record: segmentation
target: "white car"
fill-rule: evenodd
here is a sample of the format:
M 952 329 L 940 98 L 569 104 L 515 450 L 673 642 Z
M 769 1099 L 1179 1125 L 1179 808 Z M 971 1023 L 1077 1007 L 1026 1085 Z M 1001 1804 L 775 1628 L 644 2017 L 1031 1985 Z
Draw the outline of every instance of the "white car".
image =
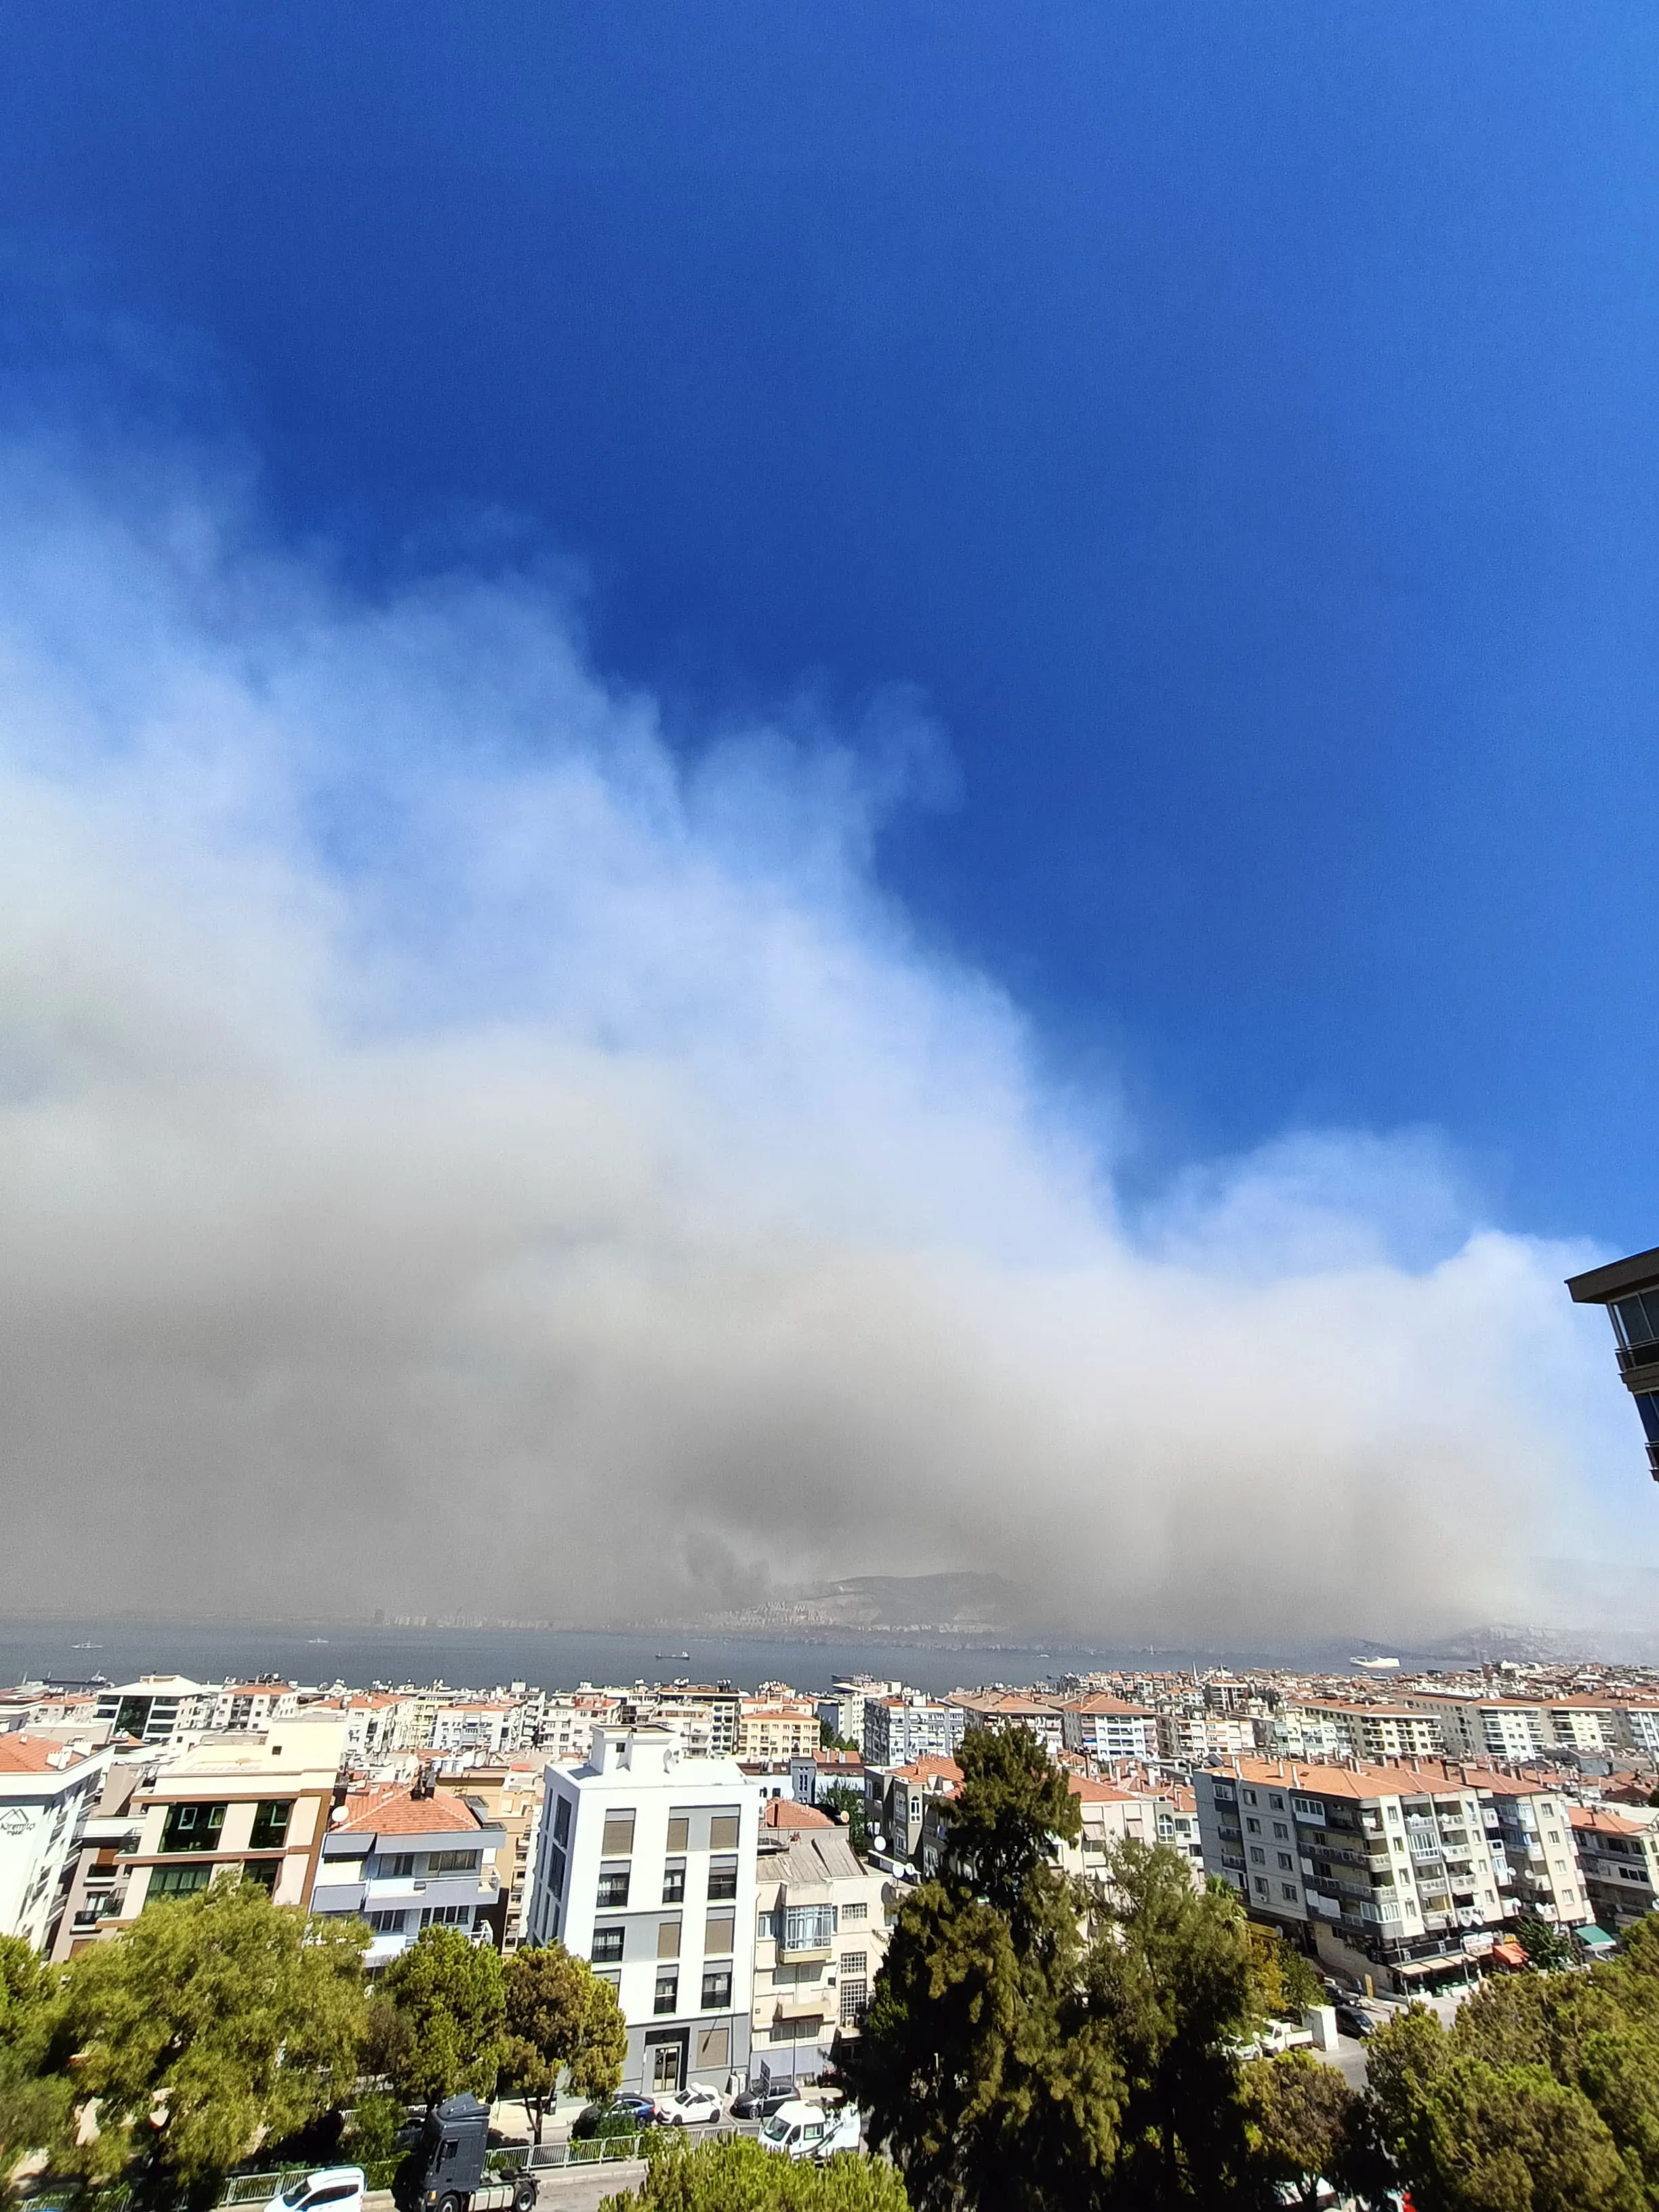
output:
M 678 2126 L 713 2124 L 721 2120 L 723 2108 L 720 2097 L 712 2091 L 693 2087 L 676 2092 L 653 2100 L 657 2120 L 662 2125 Z
M 331 2212 L 363 2212 L 365 2178 L 362 2167 L 351 2166 L 318 2170 L 297 2178 L 269 2201 L 264 2212 L 313 2212 L 313 2208 L 329 2207 Z

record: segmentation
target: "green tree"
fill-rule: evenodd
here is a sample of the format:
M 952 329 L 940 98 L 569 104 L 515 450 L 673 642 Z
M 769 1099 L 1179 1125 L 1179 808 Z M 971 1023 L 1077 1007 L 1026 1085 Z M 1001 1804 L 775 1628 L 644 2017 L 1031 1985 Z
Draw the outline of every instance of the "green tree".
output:
M 1237 1897 L 1227 1887 L 1194 1889 L 1185 1858 L 1171 1848 L 1127 1839 L 1115 1851 L 1084 1971 L 1091 2016 L 1106 2027 L 1127 2082 L 1112 2202 L 1150 2207 L 1216 2201 L 1243 2181 L 1250 2164 L 1233 2045 L 1257 2014 L 1250 1928 Z
M 830 1723 L 820 1721 L 820 1747 L 826 1750 L 833 1750 L 861 1756 L 861 1746 L 836 1733 Z
M 848 1827 L 848 1838 L 854 1851 L 861 1856 L 866 1856 L 872 1844 L 867 1800 L 864 1792 L 843 1782 L 819 1790 L 817 1801 L 819 1808 L 844 1823 Z
M 1497 2063 L 1477 2054 L 1484 2037 L 1511 2038 L 1527 2020 L 1510 1998 L 1447 2034 L 1432 2015 L 1418 2007 L 1382 2031 L 1367 2046 L 1369 2097 L 1388 2148 L 1420 2212 L 1638 2212 L 1652 2203 L 1633 2154 L 1623 2155 L 1611 2130 L 1584 2091 L 1540 2063 Z M 1548 2028 L 1538 2014 L 1531 2024 L 1541 2039 Z
M 51 2148 L 64 2141 L 69 2124 L 70 2094 L 68 2078 L 49 2066 L 58 2014 L 61 1974 L 46 1966 L 23 1937 L 0 1936 L 0 2190 L 18 2160 L 30 2151 Z
M 1249 2142 L 1266 2179 L 1291 2186 L 1304 2206 L 1316 2205 L 1321 2180 L 1337 2181 L 1351 2164 L 1361 2102 L 1336 2069 L 1300 2050 L 1253 2062 L 1243 2069 L 1243 2101 Z
M 993 1909 L 1017 1921 L 1024 1911 L 1032 1880 L 1046 1865 L 1055 1841 L 1075 1841 L 1081 1832 L 1081 1805 L 1069 1789 L 1066 1775 L 1036 1738 L 1022 1727 L 969 1730 L 957 1754 L 963 1781 L 949 1812 L 947 1844 L 961 1879 Z
M 505 1967 L 504 2063 L 508 2078 L 530 2112 L 535 2142 L 541 2142 L 546 2113 L 556 2100 L 562 2076 L 568 2075 L 571 2093 L 601 2102 L 611 2097 L 619 2085 L 627 2052 L 627 2032 L 613 1986 L 596 1975 L 587 1962 L 556 1944 L 518 1952 Z
M 1516 1919 L 1510 1932 L 1526 1954 L 1529 1965 L 1541 1971 L 1560 1970 L 1574 1964 L 1577 1954 L 1571 1938 L 1553 1924 L 1535 1916 L 1527 1915 Z
M 400 2100 L 378 2092 L 360 2096 L 352 2110 L 344 2138 L 344 2146 L 355 2161 L 367 2166 L 382 2163 L 394 2156 L 398 2136 L 407 2123 L 407 2110 Z
M 313 1918 L 275 1904 L 257 1883 L 222 1880 L 194 1896 L 149 1907 L 128 1932 L 82 1951 L 70 1966 L 59 2028 L 60 2052 L 76 2051 L 72 2092 L 78 2112 L 96 2102 L 97 2133 L 79 2149 L 78 2163 L 94 2178 L 124 2172 L 139 2202 L 167 2205 L 211 2202 L 224 2173 L 264 2136 L 284 2136 L 345 2100 L 355 2080 L 365 2021 L 362 1960 L 368 1934 L 361 1923 Z
M 890 2165 L 856 2154 L 841 2154 L 820 2166 L 793 2161 L 750 2140 L 690 2145 L 682 2139 L 650 2145 L 647 2179 L 638 2191 L 623 2192 L 603 2199 L 599 2212 L 908 2212 L 909 2203 L 902 2180 Z
M 1326 2002 L 1325 1992 L 1317 1974 L 1304 1956 L 1278 1931 L 1254 1922 L 1246 1924 L 1251 1953 L 1252 2010 L 1262 2018 L 1300 2017 L 1306 2010 Z
M 428 2112 L 447 2095 L 468 2089 L 485 2102 L 493 2098 L 502 2058 L 506 1995 L 501 1958 L 489 1943 L 474 1944 L 459 1928 L 435 1926 L 423 1929 L 416 1942 L 391 1962 L 381 1977 L 380 1988 L 396 2008 L 408 2031 L 408 2040 L 394 2057 L 393 2080 L 398 2093 L 412 2101 L 423 2100 Z

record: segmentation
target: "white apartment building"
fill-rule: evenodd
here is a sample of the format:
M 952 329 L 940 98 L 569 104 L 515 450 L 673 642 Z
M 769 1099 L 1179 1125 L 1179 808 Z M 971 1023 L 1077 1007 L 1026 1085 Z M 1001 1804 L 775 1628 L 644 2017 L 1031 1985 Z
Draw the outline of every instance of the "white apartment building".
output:
M 928 1699 L 913 1692 L 866 1698 L 864 1716 L 863 1756 L 866 1767 L 898 1767 L 923 1758 L 951 1759 L 965 1733 L 968 1716 L 961 1704 Z
M 47 1953 L 56 1936 L 82 1828 L 113 1755 L 111 1747 L 65 1744 L 54 1737 L 37 1737 L 25 1730 L 0 1734 L 0 1934 L 21 1937 L 38 1952 Z
M 1229 1881 L 1258 1915 L 1309 1932 L 1328 1962 L 1351 1966 L 1354 1953 L 1391 1964 L 1408 1975 L 1412 1962 L 1449 1951 L 1468 1932 L 1495 1929 L 1526 1910 L 1567 1924 L 1593 1917 L 1578 1869 L 1565 1802 L 1552 1784 L 1439 1760 L 1339 1766 L 1257 1759 L 1194 1777 L 1206 1872 Z
M 544 1700 L 540 1717 L 538 1747 L 548 1759 L 580 1761 L 586 1759 L 595 1723 L 614 1723 L 622 1702 L 619 1693 L 580 1687 L 574 1693 L 550 1696 Z
M 473 1752 L 493 1760 L 512 1753 L 522 1744 L 525 1709 L 520 1703 L 492 1700 L 455 1701 L 440 1707 L 434 1717 L 427 1747 L 442 1758 Z
M 98 1720 L 109 1723 L 114 1734 L 151 1744 L 165 1744 L 210 1728 L 218 1690 L 178 1675 L 143 1677 L 135 1682 L 110 1687 L 99 1693 Z
M 108 1934 L 133 1923 L 149 1901 L 193 1893 L 230 1869 L 266 1886 L 277 1904 L 307 1905 L 320 1843 L 326 1826 L 343 1748 L 343 1731 L 337 1717 L 295 1715 L 262 1735 L 239 1732 L 204 1739 L 157 1765 L 131 1796 L 125 1846 L 114 1852 L 110 1880 L 100 1887 L 94 1933 Z
M 547 1766 L 528 1920 L 530 1943 L 563 1942 L 615 1985 L 629 2036 L 623 2086 L 653 2095 L 696 2081 L 719 2087 L 749 2067 L 754 1972 L 759 1793 L 732 1759 L 684 1759 L 666 1730 L 595 1726 L 585 1765 Z
M 762 1839 L 756 1874 L 757 1911 L 751 2025 L 753 2062 L 765 2061 L 773 2077 L 809 2081 L 826 2069 L 836 2034 L 857 2034 L 887 1945 L 889 1881 L 858 1859 L 842 1828 L 816 1827 L 768 1832 Z
M 365 1919 L 373 1939 L 364 1961 L 371 1972 L 383 1966 L 413 1943 L 426 1927 L 451 1926 L 483 1940 L 497 1935 L 502 1900 L 495 1858 L 505 1840 L 505 1828 L 485 1819 L 460 1796 L 436 1790 L 428 1770 L 415 1784 L 368 1784 L 350 1788 L 324 1835 L 311 1904 L 319 1914 Z
M 1261 1747 L 1257 1723 L 1247 1717 L 1200 1711 L 1160 1711 L 1157 1715 L 1157 1737 L 1161 1756 L 1169 1763 L 1189 1766 L 1236 1755 L 1254 1755 Z
M 1644 1917 L 1659 1905 L 1659 1808 L 1574 1805 L 1570 1809 L 1571 1831 L 1585 1889 L 1598 1923 L 1610 1932 Z
M 209 1726 L 213 1733 L 264 1731 L 272 1722 L 289 1718 L 299 1711 L 299 1698 L 293 1686 L 285 1683 L 259 1682 L 249 1684 L 225 1684 L 215 1694 Z
M 1155 1711 L 1103 1692 L 1067 1700 L 1060 1709 L 1064 1747 L 1103 1762 L 1155 1762 L 1160 1755 L 1159 1718 Z
M 1618 1725 L 1623 1745 L 1659 1762 L 1659 1702 L 1648 1703 L 1632 1699 L 1621 1702 L 1616 1709 Z

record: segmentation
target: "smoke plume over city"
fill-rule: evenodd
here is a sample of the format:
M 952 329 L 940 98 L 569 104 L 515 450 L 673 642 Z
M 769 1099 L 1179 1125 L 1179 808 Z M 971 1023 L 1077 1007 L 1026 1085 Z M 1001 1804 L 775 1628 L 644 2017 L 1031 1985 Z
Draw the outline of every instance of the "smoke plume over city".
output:
M 21 1603 L 176 1612 L 453 1610 L 575 1621 L 692 1616 L 842 1575 L 994 1571 L 1038 1594 L 1047 1618 L 1126 1640 L 1412 1632 L 1535 1610 L 1536 1560 L 1602 1544 L 1598 1469 L 1643 1484 L 1640 1448 L 1597 1329 L 1566 1304 L 1560 1278 L 1595 1255 L 1490 1227 L 1432 1136 L 1299 1130 L 1128 1203 L 1118 1191 L 1137 1137 L 1120 1108 L 1066 1080 L 1008 991 L 940 946 L 881 887 L 883 823 L 949 781 L 949 741 L 902 692 L 843 726 L 802 705 L 667 738 L 658 703 L 597 667 L 556 580 L 454 569 L 368 594 L 270 535 L 238 489 L 179 463 L 90 471 L 24 446 L 4 460 L 0 528 L 0 1450 L 9 1589 Z

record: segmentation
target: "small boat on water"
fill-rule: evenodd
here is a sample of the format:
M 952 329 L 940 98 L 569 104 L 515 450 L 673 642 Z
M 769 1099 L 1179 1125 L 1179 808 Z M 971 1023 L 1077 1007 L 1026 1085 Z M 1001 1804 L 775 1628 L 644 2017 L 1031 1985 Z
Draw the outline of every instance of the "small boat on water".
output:
M 689 1661 L 690 1652 L 682 1651 L 675 1653 L 665 1653 L 658 1652 L 653 1656 L 657 1661 Z
M 1376 1656 L 1368 1657 L 1355 1655 L 1351 1659 L 1351 1664 L 1366 1670 L 1378 1673 L 1398 1671 L 1401 1662 L 1397 1656 Z

